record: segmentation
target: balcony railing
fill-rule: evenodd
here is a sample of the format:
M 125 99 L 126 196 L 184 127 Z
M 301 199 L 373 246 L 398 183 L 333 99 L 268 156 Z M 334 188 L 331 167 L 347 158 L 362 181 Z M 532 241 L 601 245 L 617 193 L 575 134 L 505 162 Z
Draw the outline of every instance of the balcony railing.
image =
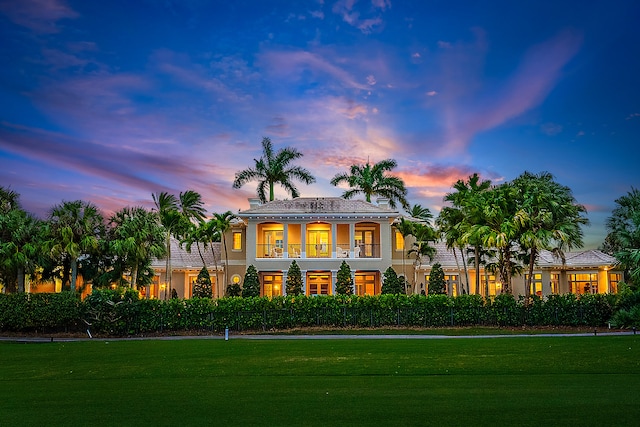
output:
M 335 253 L 331 245 L 327 244 L 310 244 L 304 245 L 304 258 L 310 258 L 379 258 L 381 253 L 379 244 L 363 244 L 351 246 L 343 243 L 335 246 Z M 303 258 L 302 244 L 290 244 L 286 245 L 289 251 L 285 252 L 283 247 L 271 244 L 257 244 L 256 258 Z

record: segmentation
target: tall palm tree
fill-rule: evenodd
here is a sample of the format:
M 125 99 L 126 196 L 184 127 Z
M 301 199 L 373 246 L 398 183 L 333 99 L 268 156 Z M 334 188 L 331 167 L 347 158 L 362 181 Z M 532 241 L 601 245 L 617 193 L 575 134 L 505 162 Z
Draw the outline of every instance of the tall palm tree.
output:
M 459 275 L 461 276 L 464 272 L 466 292 L 469 293 L 469 278 L 464 250 L 466 246 L 462 237 L 461 226 L 464 220 L 463 212 L 460 209 L 452 207 L 443 207 L 436 221 L 436 225 L 439 233 L 444 239 L 447 248 L 453 252 L 454 258 Z M 463 269 L 460 268 L 457 251 L 460 252 L 463 265 Z
M 481 194 L 482 216 L 481 220 L 472 225 L 465 232 L 463 239 L 473 242 L 477 242 L 483 246 L 496 249 L 498 261 L 497 262 L 504 293 L 511 293 L 511 278 L 516 267 L 514 260 L 514 251 L 513 247 L 517 240 L 524 218 L 517 210 L 516 198 L 515 194 L 517 190 L 509 183 L 505 183 Z M 475 264 L 479 263 L 479 257 L 475 255 Z M 479 280 L 476 280 L 477 286 L 476 292 L 479 292 Z
M 544 249 L 549 250 L 564 261 L 564 250 L 582 246 L 582 234 L 581 225 L 589 223 L 587 219 L 583 216 L 586 212 L 586 207 L 577 203 L 568 187 L 558 184 L 550 173 L 544 172 L 537 175 L 529 172 L 525 172 L 511 182 L 516 190 L 517 203 L 519 209 L 515 216 L 522 219 L 519 239 L 519 243 L 528 259 L 528 275 L 525 292 L 525 296 L 529 296 L 532 283 L 534 266 L 539 257 L 540 250 Z
M 157 212 L 148 211 L 141 207 L 125 207 L 111 216 L 109 220 L 111 227 L 110 231 L 111 237 L 110 241 L 112 250 L 130 271 L 132 288 L 137 290 L 138 278 L 138 273 L 141 267 L 149 263 L 152 257 L 161 259 L 166 253 L 166 248 L 164 238 L 164 232 Z M 147 292 L 147 299 L 150 293 Z
M 406 252 L 406 241 L 407 237 L 413 235 L 415 228 L 414 223 L 410 221 L 405 218 L 400 218 L 400 220 L 393 223 L 393 225 L 396 229 L 403 237 L 403 244 L 402 265 L 403 275 L 406 279 L 405 263 L 405 259 L 407 255 Z
M 172 284 L 171 249 L 171 236 L 178 231 L 182 218 L 179 210 L 178 198 L 174 195 L 164 192 L 152 194 L 156 211 L 159 216 L 161 225 L 163 226 L 165 231 L 164 235 L 166 252 L 165 269 L 165 281 L 167 288 L 165 295 L 165 299 L 171 294 Z
M 398 202 L 406 209 L 410 208 L 406 198 L 407 192 L 404 183 L 400 178 L 387 174 L 397 167 L 397 162 L 392 159 L 386 159 L 372 165 L 368 162 L 364 165 L 352 165 L 349 173 L 341 173 L 334 176 L 330 182 L 332 185 L 336 186 L 344 182 L 348 185 L 350 189 L 345 191 L 342 196 L 344 199 L 350 199 L 359 194 L 364 194 L 366 202 L 371 202 L 371 197 L 375 195 L 387 198 L 389 199 L 389 204 L 392 208 L 396 208 L 396 202 Z
M 415 259 L 414 274 L 413 293 L 415 293 L 416 280 L 417 272 L 417 268 L 421 265 L 423 256 L 427 256 L 431 261 L 436 254 L 436 249 L 430 244 L 437 240 L 437 232 L 430 224 L 414 223 L 413 230 L 413 235 L 415 238 L 412 249 L 408 252 L 407 256 L 414 255 Z
M 78 260 L 84 255 L 88 255 L 98 250 L 100 239 L 104 237 L 105 227 L 103 217 L 96 206 L 89 202 L 79 200 L 70 202 L 65 202 L 52 208 L 49 215 L 49 221 L 51 233 L 51 239 L 48 243 L 47 247 L 53 256 L 65 258 L 69 261 L 71 272 L 70 289 L 75 292 L 78 269 Z
M 608 233 L 605 243 L 608 247 L 608 252 L 616 257 L 625 270 L 625 280 L 630 284 L 637 287 L 640 283 L 640 191 L 632 187 L 631 191 L 615 200 L 616 206 L 607 220 L 606 225 Z
M 413 204 L 407 212 L 411 217 L 422 221 L 429 222 L 433 219 L 433 215 L 429 209 L 429 208 L 421 206 L 420 204 Z
M 309 171 L 299 166 L 289 166 L 292 161 L 304 155 L 294 148 L 283 148 L 274 153 L 273 145 L 270 139 L 266 137 L 262 141 L 263 155 L 258 159 L 254 159 L 255 167 L 245 169 L 236 173 L 233 188 L 239 189 L 245 184 L 251 181 L 258 181 L 257 192 L 257 196 L 263 203 L 267 201 L 267 197 L 266 193 L 267 187 L 269 192 L 269 201 L 274 201 L 274 188 L 275 184 L 279 184 L 294 198 L 299 197 L 299 193 L 297 188 L 292 181 L 294 179 L 299 180 L 308 185 L 315 182 L 315 178 L 311 175 Z
M 166 295 L 171 295 L 172 287 L 171 244 L 171 238 L 174 237 L 179 240 L 182 236 L 186 235 L 194 222 L 198 223 L 203 221 L 205 216 L 205 210 L 203 206 L 203 202 L 200 194 L 192 190 L 188 190 L 179 194 L 179 198 L 166 192 L 156 193 L 152 194 L 156 210 L 160 218 L 160 222 L 166 231 L 165 237 L 166 257 L 167 255 L 166 263 L 165 282 L 168 286 L 168 290 Z
M 445 195 L 444 200 L 448 202 L 452 203 L 453 207 L 460 209 L 463 215 L 463 221 L 458 226 L 462 234 L 460 243 L 464 245 L 468 244 L 473 246 L 476 255 L 474 264 L 475 272 L 475 292 L 477 295 L 480 291 L 480 258 L 478 255 L 481 251 L 481 236 L 470 232 L 471 228 L 476 227 L 482 224 L 485 205 L 483 198 L 483 193 L 487 192 L 491 187 L 491 181 L 487 180 L 481 181 L 478 174 L 476 173 L 468 177 L 467 181 L 459 180 L 452 187 L 457 191 Z
M 0 186 L 0 282 L 4 282 L 6 286 L 15 282 L 18 292 L 25 292 L 25 274 L 35 271 L 38 250 L 41 245 L 41 222 L 21 208 L 18 199 L 18 194 L 13 192 L 6 192 Z
M 216 229 L 220 235 L 222 242 L 225 256 L 224 277 L 224 285 L 225 287 L 229 285 L 228 280 L 228 254 L 226 242 L 226 232 L 230 230 L 231 226 L 231 221 L 236 217 L 231 211 L 227 211 L 223 213 L 214 213 L 212 220 Z

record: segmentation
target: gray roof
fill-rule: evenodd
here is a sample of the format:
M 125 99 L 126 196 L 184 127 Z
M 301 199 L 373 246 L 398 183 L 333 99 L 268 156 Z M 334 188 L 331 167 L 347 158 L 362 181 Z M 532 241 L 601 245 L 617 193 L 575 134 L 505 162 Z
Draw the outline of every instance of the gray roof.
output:
M 613 266 L 617 264 L 617 260 L 613 257 L 598 250 L 570 251 L 565 252 L 565 264 L 563 265 L 561 258 L 554 256 L 552 252 L 545 250 L 541 251 L 536 264 L 539 268 L 577 268 L 588 267 Z M 448 250 L 444 242 L 438 242 L 432 245 L 436 248 L 436 254 L 432 262 L 427 258 L 423 259 L 422 265 L 431 265 L 438 263 L 447 268 L 456 268 L 456 263 L 455 258 L 452 250 Z M 457 254 L 460 266 L 462 269 L 462 259 L 458 249 Z
M 173 270 L 188 269 L 201 269 L 203 264 L 196 245 L 192 245 L 190 253 L 185 249 L 180 247 L 179 242 L 173 238 L 171 240 L 171 266 Z M 221 267 L 221 243 L 215 241 L 212 246 L 215 253 L 215 262 L 210 245 L 205 248 L 201 243 L 200 248 L 207 267 L 210 268 Z M 166 264 L 166 259 L 153 259 L 151 264 L 152 268 L 165 270 Z
M 289 216 L 293 215 L 306 216 L 331 215 L 369 215 L 389 217 L 394 217 L 400 214 L 397 211 L 370 203 L 363 200 L 349 200 L 337 197 L 317 198 L 303 198 L 302 197 L 289 200 L 274 200 L 237 213 L 239 217 L 258 216 Z

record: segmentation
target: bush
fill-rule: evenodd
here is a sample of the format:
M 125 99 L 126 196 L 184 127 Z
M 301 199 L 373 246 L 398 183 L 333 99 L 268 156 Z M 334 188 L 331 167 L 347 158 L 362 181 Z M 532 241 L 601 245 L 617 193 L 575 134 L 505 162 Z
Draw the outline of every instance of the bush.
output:
M 343 260 L 339 269 L 337 273 L 336 282 L 336 295 L 353 295 L 353 281 L 351 273 L 351 269 L 347 263 Z
M 446 294 L 446 284 L 444 272 L 441 267 L 440 263 L 435 263 L 432 267 L 429 277 L 428 289 L 428 293 L 436 295 L 441 294 Z
M 212 284 L 211 280 L 210 275 L 206 267 L 203 267 L 200 271 L 197 278 L 193 288 L 193 297 L 206 298 L 212 298 Z
M 301 295 L 303 291 L 302 288 L 302 276 L 301 271 L 296 261 L 293 260 L 287 272 L 286 287 L 286 291 L 287 295 Z
M 258 273 L 254 265 L 250 265 L 247 269 L 244 279 L 242 289 L 242 297 L 256 297 L 260 296 L 260 283 Z

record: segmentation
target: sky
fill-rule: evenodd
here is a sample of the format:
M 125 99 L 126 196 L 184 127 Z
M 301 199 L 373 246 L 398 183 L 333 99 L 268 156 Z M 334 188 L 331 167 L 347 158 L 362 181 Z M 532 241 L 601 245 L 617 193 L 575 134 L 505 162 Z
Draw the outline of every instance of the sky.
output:
M 584 228 L 586 249 L 600 246 L 606 234 L 605 224 L 617 198 L 640 186 L 640 2 L 633 0 L 408 1 L 392 0 L 239 0 L 235 1 L 175 0 L 0 0 L 0 185 L 19 193 L 23 208 L 41 217 L 62 201 L 83 200 L 95 203 L 107 216 L 125 206 L 153 207 L 152 193 L 194 190 L 202 195 L 208 213 L 248 209 L 248 197 L 255 197 L 256 182 L 233 190 L 234 173 L 251 166 L 261 154 L 261 139 L 270 136 L 275 148 L 292 147 L 304 154 L 295 164 L 305 167 L 318 179 L 314 185 L 298 184 L 302 197 L 339 197 L 345 189 L 329 185 L 332 177 L 354 165 L 391 158 L 399 163 L 395 173 L 407 183 L 409 203 L 427 206 L 436 216 L 454 182 L 475 173 L 497 185 L 526 172 L 551 172 L 587 209 L 591 226 Z M 277 198 L 289 197 L 278 188 Z

